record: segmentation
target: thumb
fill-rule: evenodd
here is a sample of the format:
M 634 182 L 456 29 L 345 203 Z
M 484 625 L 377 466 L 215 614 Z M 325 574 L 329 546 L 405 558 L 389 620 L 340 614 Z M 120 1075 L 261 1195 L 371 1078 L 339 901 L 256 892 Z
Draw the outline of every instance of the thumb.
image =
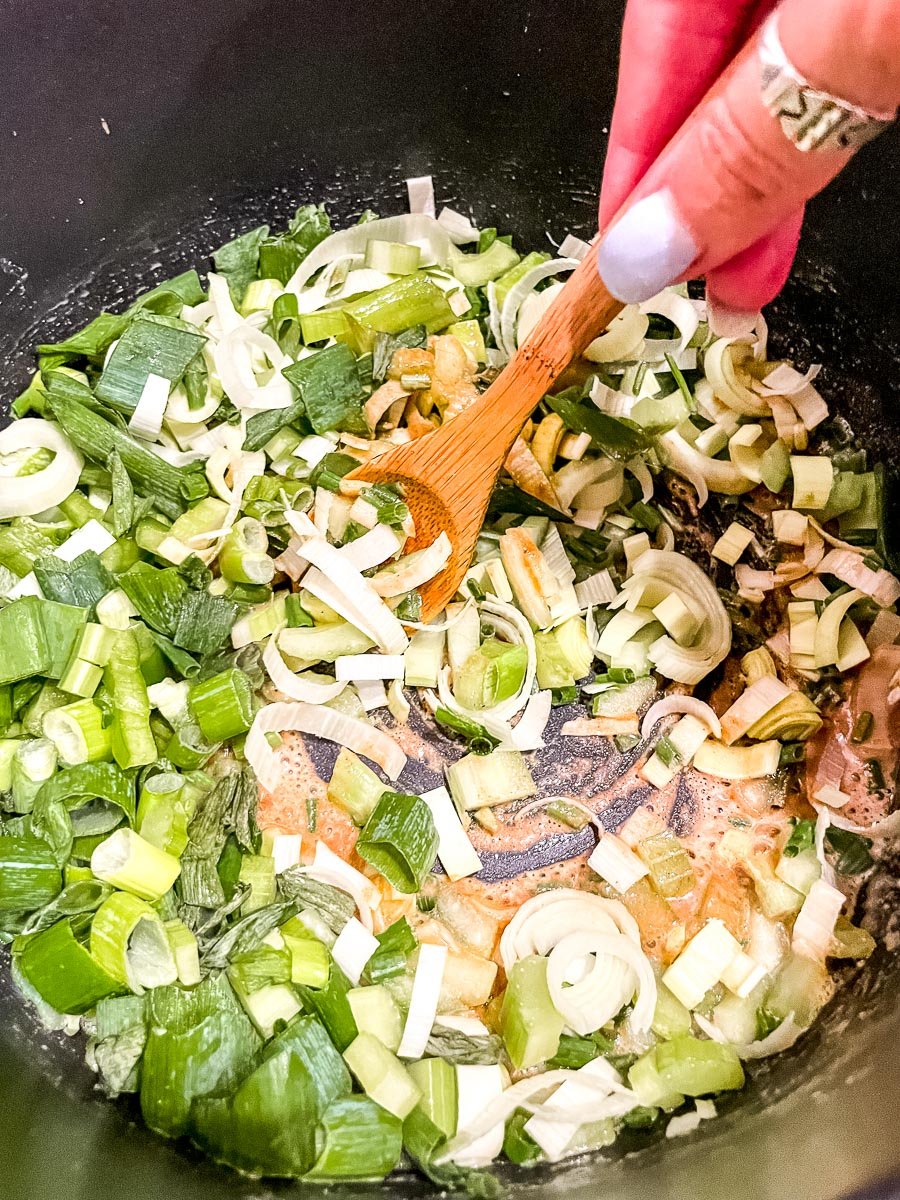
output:
M 894 115 L 900 96 L 900 28 L 894 0 L 785 0 L 775 14 L 749 42 L 649 170 L 599 245 L 598 264 L 603 281 L 615 297 L 632 303 L 648 298 L 670 283 L 711 271 L 735 258 L 776 227 L 785 223 L 848 163 L 863 132 L 870 135 Z

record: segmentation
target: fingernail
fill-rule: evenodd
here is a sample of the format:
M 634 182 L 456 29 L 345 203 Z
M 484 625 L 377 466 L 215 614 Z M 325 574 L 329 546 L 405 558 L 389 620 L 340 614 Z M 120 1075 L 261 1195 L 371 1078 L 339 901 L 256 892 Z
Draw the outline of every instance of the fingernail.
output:
M 707 315 L 711 332 L 720 337 L 737 338 L 746 337 L 754 331 L 760 315 L 758 310 L 740 310 L 734 309 L 717 302 L 713 296 L 707 293 Z
M 598 268 L 603 281 L 614 297 L 627 303 L 636 303 L 649 299 L 681 276 L 698 256 L 699 248 L 677 212 L 669 191 L 660 191 L 647 196 L 632 206 L 602 240 L 598 256 Z

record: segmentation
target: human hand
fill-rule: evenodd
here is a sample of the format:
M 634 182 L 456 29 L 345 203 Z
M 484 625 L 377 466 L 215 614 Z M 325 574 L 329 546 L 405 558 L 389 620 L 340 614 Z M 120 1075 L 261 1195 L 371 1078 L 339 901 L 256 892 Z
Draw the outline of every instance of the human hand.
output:
M 642 300 L 672 282 L 702 273 L 707 275 L 707 293 L 723 324 L 757 310 L 777 293 L 788 274 L 798 238 L 804 201 L 821 189 L 849 161 L 858 138 L 842 146 L 834 135 L 818 148 L 800 149 L 796 123 L 785 133 L 768 92 L 764 103 L 758 33 L 716 88 L 716 99 L 657 157 L 747 37 L 776 9 L 776 15 L 764 31 L 767 56 L 780 45 L 789 64 L 813 87 L 881 118 L 893 115 L 900 100 L 900 21 L 895 0 L 785 0 L 777 9 L 772 0 L 629 0 L 624 26 L 620 78 L 600 203 L 601 232 L 615 226 L 601 245 L 599 262 L 604 281 L 620 299 Z

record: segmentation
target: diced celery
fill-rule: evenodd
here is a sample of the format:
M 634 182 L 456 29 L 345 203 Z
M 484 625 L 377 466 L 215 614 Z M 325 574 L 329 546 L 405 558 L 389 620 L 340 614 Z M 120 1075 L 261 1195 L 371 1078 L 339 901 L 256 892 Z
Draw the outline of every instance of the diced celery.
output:
M 367 1095 L 373 1100 L 401 1120 L 408 1116 L 421 1097 L 421 1092 L 401 1062 L 371 1033 L 360 1033 L 343 1053 L 345 1061 Z
M 821 865 L 814 849 L 810 848 L 791 857 L 781 856 L 775 868 L 775 874 L 792 888 L 804 895 L 808 893 L 813 884 L 821 875 Z
M 246 916 L 272 904 L 276 898 L 276 883 L 273 857 L 245 854 L 242 858 L 238 877 L 240 882 L 248 884 L 250 889 L 241 907 L 242 914 Z
M 403 1029 L 403 1021 L 397 1005 L 389 991 L 380 984 L 354 988 L 347 992 L 347 998 L 359 1032 L 373 1034 L 389 1051 L 396 1052 L 400 1045 Z
M 824 456 L 790 455 L 790 463 L 793 480 L 793 490 L 792 507 L 796 509 L 805 509 L 817 510 L 825 508 L 828 503 L 834 480 L 834 470 L 830 459 Z
M 327 946 L 308 927 L 301 916 L 292 918 L 279 928 L 285 945 L 291 955 L 291 982 L 296 985 L 323 989 L 328 984 L 330 973 L 330 957 Z M 334 936 L 326 925 L 323 932 L 333 940 Z
M 347 316 L 368 330 L 396 334 L 416 325 L 424 325 L 429 333 L 437 332 L 453 322 L 455 318 L 443 291 L 424 273 L 420 272 L 398 279 L 385 287 L 346 304 L 343 310 Z
M 419 1107 L 446 1138 L 452 1137 L 456 1133 L 458 1102 L 457 1074 L 452 1063 L 443 1058 L 426 1058 L 409 1064 L 406 1069 L 421 1093 Z
M 468 754 L 449 767 L 448 776 L 451 793 L 458 808 L 469 812 L 534 795 L 535 787 L 527 764 L 521 753 L 515 750 L 496 750 L 487 755 Z
M 833 986 L 825 965 L 808 957 L 792 954 L 778 972 L 771 990 L 765 1000 L 765 1009 L 780 1021 L 792 1015 L 796 1024 L 805 1027 L 809 1026 L 830 995 Z
M 445 636 L 444 631 L 433 631 L 425 629 L 415 632 L 404 653 L 404 683 L 410 687 L 436 687 L 443 659 Z
M 278 643 L 284 654 L 308 663 L 332 662 L 339 656 L 363 653 L 374 645 L 373 641 L 353 626 L 346 622 L 340 622 L 335 624 L 284 629 L 279 636 Z
M 408 275 L 415 273 L 420 265 L 421 251 L 418 246 L 375 239 L 370 239 L 366 245 L 364 266 L 385 274 Z
M 667 1040 L 682 1034 L 689 1033 L 692 1027 L 692 1020 L 690 1012 L 665 985 L 657 983 L 657 999 L 652 1026 L 653 1031 L 660 1039 Z
M 661 1082 L 673 1092 L 680 1092 L 688 1096 L 698 1096 L 725 1090 L 739 1089 L 744 1084 L 744 1074 L 740 1059 L 732 1046 L 683 1034 L 673 1039 L 659 1044 L 654 1051 L 657 1068 Z
M 671 831 L 666 830 L 658 834 L 644 839 L 636 845 L 636 851 L 649 870 L 653 882 L 660 894 L 667 898 L 685 895 L 695 886 L 696 880 L 690 860 L 684 847 Z
M 462 344 L 476 364 L 482 364 L 486 362 L 487 358 L 484 339 L 479 322 L 473 319 L 454 323 L 447 328 L 446 333 L 456 337 Z
M 356 824 L 363 826 L 368 819 L 382 795 L 387 790 L 382 780 L 351 751 L 344 747 L 339 752 L 327 789 L 327 798 L 348 813 Z
M 517 961 L 510 970 L 501 1013 L 501 1025 L 504 1044 L 512 1062 L 519 1070 L 540 1064 L 556 1054 L 565 1021 L 552 1004 L 547 984 L 547 959 L 538 955 L 532 955 Z
M 284 984 L 270 984 L 248 994 L 241 990 L 235 988 L 236 993 L 252 1022 L 262 1037 L 267 1039 L 273 1035 L 277 1022 L 290 1022 L 302 1009 L 298 996 L 291 986 Z
M 465 287 L 482 287 L 510 270 L 519 262 L 519 255 L 509 246 L 498 239 L 486 250 L 479 254 L 466 254 L 454 246 L 450 247 L 449 268 L 452 273 Z
M 655 1048 L 642 1055 L 628 1070 L 628 1082 L 639 1098 L 644 1107 L 658 1107 L 668 1110 L 678 1107 L 684 1101 L 684 1096 L 667 1085 L 660 1075 L 656 1059 L 656 1052 Z

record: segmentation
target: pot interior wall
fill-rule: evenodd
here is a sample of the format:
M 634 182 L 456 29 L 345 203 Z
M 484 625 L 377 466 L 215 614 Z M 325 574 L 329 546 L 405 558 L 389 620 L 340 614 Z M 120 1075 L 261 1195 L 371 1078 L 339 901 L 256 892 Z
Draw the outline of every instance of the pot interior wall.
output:
M 204 269 L 208 249 L 263 219 L 278 225 L 299 202 L 326 200 L 338 225 L 368 207 L 387 215 L 405 209 L 404 176 L 433 171 L 439 200 L 516 234 L 522 245 L 550 247 L 546 236 L 594 233 L 597 187 L 613 94 L 619 7 L 579 1 L 535 11 L 520 1 L 491 7 L 468 0 L 439 0 L 417 12 L 401 4 L 221 3 L 191 16 L 168 0 L 149 0 L 123 18 L 121 5 L 91 0 L 60 24 L 57 12 L 35 5 L 13 14 L 11 0 L 0 1 L 0 66 L 9 82 L 9 124 L 17 133 L 0 147 L 5 196 L 0 226 L 0 397 L 4 410 L 29 374 L 28 346 L 76 327 L 102 306 L 113 307 L 188 265 Z M 900 977 L 897 873 L 888 865 L 861 898 L 868 926 L 885 941 L 867 965 L 848 969 L 848 984 L 810 1035 L 793 1052 L 760 1066 L 747 1093 L 721 1106 L 727 1115 L 680 1143 L 630 1147 L 626 1157 L 505 1176 L 509 1193 L 643 1196 L 829 1199 L 900 1169 L 894 1128 L 900 1085 L 891 1055 L 899 1024 L 893 1000 Z M 881 458 L 895 456 L 900 421 L 898 289 L 892 272 L 900 254 L 900 222 L 891 221 L 887 180 L 900 159 L 894 135 L 871 147 L 833 193 L 814 204 L 795 277 L 769 313 L 775 350 L 825 364 L 821 387 Z M 51 1197 L 263 1197 L 283 1190 L 236 1179 L 183 1148 L 165 1145 L 133 1122 L 134 1112 L 96 1098 L 77 1041 L 39 1031 L 12 992 L 5 968 L 0 980 L 0 1136 L 11 1154 L 6 1177 L 21 1200 Z M 420 1179 L 392 1183 L 393 1194 L 423 1194 Z

